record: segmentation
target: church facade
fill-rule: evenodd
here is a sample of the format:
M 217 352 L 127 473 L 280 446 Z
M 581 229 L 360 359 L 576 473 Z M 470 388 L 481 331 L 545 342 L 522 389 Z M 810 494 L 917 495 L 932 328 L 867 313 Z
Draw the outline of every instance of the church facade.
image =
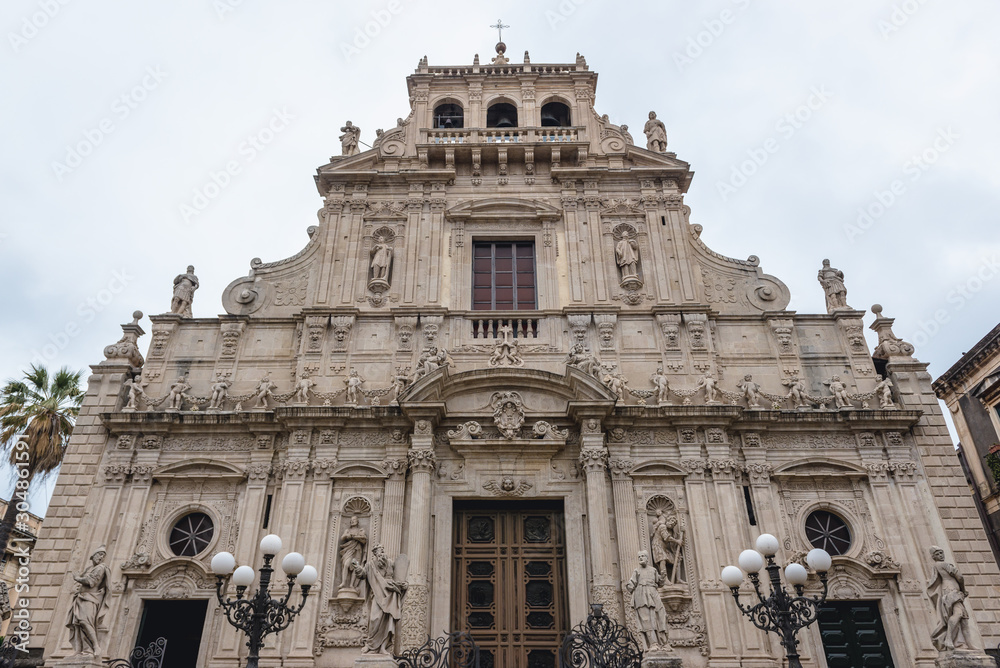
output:
M 410 113 L 361 152 L 355 125 L 343 127 L 343 154 L 318 169 L 315 180 L 323 205 L 300 253 L 272 263 L 258 259 L 222 293 L 224 316 L 191 318 L 190 301 L 202 299 L 193 267 L 177 277 L 171 313 L 153 316 L 148 351 L 140 355 L 140 313 L 96 366 L 32 563 L 31 646 L 43 647 L 47 665 L 75 662 L 74 577 L 94 568 L 105 549 L 98 654 L 114 658 L 161 635 L 192 665 L 236 667 L 247 650 L 218 607 L 209 561 L 221 550 L 257 567 L 261 536 L 274 532 L 321 571 L 300 617 L 264 646 L 263 665 L 351 667 L 364 649 L 367 622 L 365 586 L 351 562 L 366 563 L 377 544 L 390 558 L 409 557 L 396 649 L 414 647 L 446 630 L 470 631 L 482 649 L 484 664 L 516 668 L 554 666 L 560 638 L 596 604 L 637 634 L 640 626 L 626 587 L 644 551 L 659 572 L 670 645 L 686 666 L 778 668 L 782 648 L 741 616 L 719 572 L 765 531 L 779 537 L 782 566 L 821 546 L 833 555 L 828 603 L 818 622 L 800 634 L 804 665 L 827 667 L 843 655 L 903 667 L 957 664 L 940 632 L 943 596 L 935 596 L 932 544 L 964 575 L 965 601 L 969 620 L 957 644 L 979 649 L 1000 642 L 1000 576 L 964 483 L 925 365 L 875 306 L 878 347 L 870 351 L 862 332 L 864 312 L 848 306 L 843 274 L 825 261 L 818 274 L 829 312 L 806 315 L 787 310 L 789 290 L 757 261 L 727 258 L 705 246 L 684 199 L 694 172 L 668 150 L 665 126 L 650 112 L 643 146 L 595 110 L 597 76 L 582 57 L 564 64 L 510 63 L 500 46 L 492 63 L 432 67 L 424 58 L 408 79 Z M 813 574 L 806 592 L 820 592 Z

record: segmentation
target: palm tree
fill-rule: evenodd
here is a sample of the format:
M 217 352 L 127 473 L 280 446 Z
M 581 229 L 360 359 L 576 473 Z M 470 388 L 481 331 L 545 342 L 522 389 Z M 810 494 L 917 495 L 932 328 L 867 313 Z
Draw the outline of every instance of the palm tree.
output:
M 10 463 L 17 471 L 18 481 L 23 480 L 23 499 L 27 494 L 27 487 L 36 476 L 44 477 L 60 466 L 85 393 L 80 387 L 82 372 L 73 373 L 66 366 L 51 376 L 45 367 L 33 364 L 22 380 L 9 380 L 0 391 L 0 451 L 8 453 Z M 0 526 L 0 555 L 5 553 L 11 532 L 14 528 L 18 505 L 13 492 Z M 23 441 L 25 446 L 16 445 Z

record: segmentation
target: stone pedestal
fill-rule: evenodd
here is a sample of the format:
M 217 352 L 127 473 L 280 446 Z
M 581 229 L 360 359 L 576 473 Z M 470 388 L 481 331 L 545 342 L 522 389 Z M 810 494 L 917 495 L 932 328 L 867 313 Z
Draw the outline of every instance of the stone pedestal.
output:
M 365 654 L 355 659 L 354 668 L 397 668 L 397 664 L 391 655 L 375 654 Z
M 996 661 L 981 651 L 962 649 L 947 651 L 941 653 L 935 663 L 937 668 L 996 668 Z
M 643 653 L 643 658 L 641 664 L 641 668 L 682 668 L 682 662 L 681 658 L 672 652 L 664 650 L 650 650 Z
M 59 668 L 103 668 L 103 664 L 100 657 L 90 654 L 78 654 L 54 661 L 52 665 Z

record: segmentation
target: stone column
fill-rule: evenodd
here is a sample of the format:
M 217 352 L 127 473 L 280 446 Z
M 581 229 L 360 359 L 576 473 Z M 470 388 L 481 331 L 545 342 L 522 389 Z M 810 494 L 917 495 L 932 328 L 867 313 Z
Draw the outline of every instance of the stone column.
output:
M 581 436 L 580 466 L 585 471 L 592 579 L 591 588 L 591 598 L 593 603 L 602 603 L 608 615 L 619 621 L 623 620 L 613 568 L 606 474 L 608 453 L 604 443 L 604 435 L 597 420 L 588 420 Z
M 379 539 L 385 550 L 387 555 L 399 555 L 401 548 L 402 530 L 404 519 L 404 497 L 406 480 L 407 462 L 406 458 L 388 458 L 382 462 L 382 467 L 388 474 L 384 484 L 384 491 L 383 512 L 380 524 L 380 535 Z
M 408 589 L 403 601 L 403 612 L 400 628 L 400 650 L 421 646 L 428 634 L 429 608 L 429 550 L 431 475 L 437 467 L 433 447 L 433 429 L 429 420 L 417 419 L 407 457 L 411 473 L 411 480 L 407 553 L 409 558 Z

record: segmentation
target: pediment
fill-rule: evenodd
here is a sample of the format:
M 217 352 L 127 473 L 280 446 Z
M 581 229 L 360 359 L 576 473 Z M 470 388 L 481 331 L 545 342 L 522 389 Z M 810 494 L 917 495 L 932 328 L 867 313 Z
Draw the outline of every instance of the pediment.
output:
M 445 215 L 450 218 L 465 219 L 470 221 L 483 220 L 515 219 L 546 220 L 559 220 L 563 215 L 562 211 L 544 202 L 536 200 L 527 200 L 516 198 L 487 198 L 489 199 L 466 200 L 447 210 Z
M 571 414 L 576 406 L 585 405 L 609 413 L 614 407 L 616 397 L 597 378 L 568 366 L 565 375 L 534 369 L 492 368 L 453 373 L 446 366 L 418 380 L 398 401 L 405 412 L 419 411 L 422 405 L 443 405 L 445 415 L 487 416 L 492 414 L 491 399 L 497 391 L 517 391 L 524 400 L 523 410 L 527 415 L 556 416 Z
M 166 479 L 181 478 L 189 480 L 194 479 L 232 479 L 236 478 L 241 479 L 246 478 L 246 473 L 240 468 L 225 462 L 209 459 L 195 458 L 164 466 L 153 472 L 153 478 L 160 479 Z
M 811 476 L 868 475 L 862 467 L 842 461 L 823 457 L 811 457 L 807 459 L 800 459 L 789 462 L 775 469 L 773 475 L 778 476 L 782 475 L 791 476 Z
M 634 477 L 677 476 L 686 476 L 687 472 L 675 465 L 665 461 L 652 461 L 635 468 L 630 474 Z

